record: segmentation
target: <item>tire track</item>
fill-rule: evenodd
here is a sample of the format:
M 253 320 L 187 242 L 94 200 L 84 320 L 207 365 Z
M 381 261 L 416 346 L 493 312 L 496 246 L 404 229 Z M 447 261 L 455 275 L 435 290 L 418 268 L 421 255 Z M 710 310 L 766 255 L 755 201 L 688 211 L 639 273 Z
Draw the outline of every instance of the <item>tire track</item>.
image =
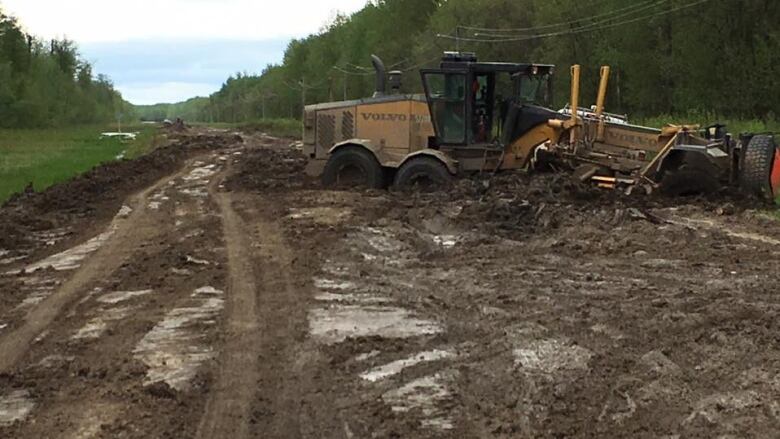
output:
M 133 210 L 128 216 L 117 216 L 109 226 L 114 232 L 99 249 L 86 259 L 79 269 L 59 287 L 57 291 L 28 312 L 22 325 L 0 337 L 0 373 L 9 373 L 28 351 L 34 340 L 46 330 L 62 312 L 82 295 L 87 293 L 88 284 L 101 277 L 116 270 L 131 256 L 138 245 L 162 233 L 159 225 L 147 218 L 147 202 L 150 194 L 182 175 L 187 166 L 185 165 L 177 172 L 161 179 L 151 186 L 130 198 L 126 204 Z
M 251 404 L 254 398 L 258 372 L 258 347 L 259 331 L 256 293 L 257 289 L 252 261 L 251 252 L 246 243 L 247 232 L 243 223 L 233 208 L 230 194 L 219 193 L 213 183 L 208 190 L 220 210 L 227 249 L 229 276 L 227 291 L 226 341 L 220 356 L 216 380 L 197 433 L 198 438 L 215 438 L 219 437 L 244 438 L 249 436 L 249 427 L 251 416 Z M 222 178 L 214 178 L 215 183 Z

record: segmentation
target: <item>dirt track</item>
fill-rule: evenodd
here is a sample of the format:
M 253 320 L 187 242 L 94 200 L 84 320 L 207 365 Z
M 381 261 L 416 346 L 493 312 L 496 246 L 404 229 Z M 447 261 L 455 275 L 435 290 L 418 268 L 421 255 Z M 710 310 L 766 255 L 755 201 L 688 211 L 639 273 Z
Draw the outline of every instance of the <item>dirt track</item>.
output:
M 210 132 L 176 137 L 173 145 L 140 161 L 113 165 L 39 195 L 27 194 L 0 209 L 0 438 L 277 437 L 281 438 L 576 437 L 774 437 L 780 426 L 780 298 L 780 229 L 776 219 L 737 197 L 712 200 L 625 199 L 572 184 L 556 176 L 464 180 L 448 194 L 323 191 L 302 176 L 303 158 L 284 141 L 263 136 Z

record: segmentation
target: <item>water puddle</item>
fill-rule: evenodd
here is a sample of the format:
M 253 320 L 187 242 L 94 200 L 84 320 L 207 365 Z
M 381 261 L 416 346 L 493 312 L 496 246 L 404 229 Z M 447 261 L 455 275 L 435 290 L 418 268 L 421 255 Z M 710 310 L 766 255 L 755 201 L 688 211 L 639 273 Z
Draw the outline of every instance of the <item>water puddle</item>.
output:
M 347 208 L 316 207 L 314 208 L 291 208 L 290 213 L 287 217 L 288 219 L 299 220 L 311 220 L 318 224 L 327 225 L 336 225 L 341 223 L 347 219 L 352 215 L 352 210 Z
M 198 162 L 194 165 L 198 167 L 193 169 L 190 173 L 182 178 L 182 180 L 187 182 L 202 181 L 206 180 L 218 172 L 218 166 L 214 164 L 203 166 L 203 162 Z
M 0 332 L 4 330 L 8 327 L 8 324 L 6 323 L 0 323 Z
M 133 210 L 132 208 L 126 205 L 123 205 L 120 209 L 116 216 L 118 218 L 127 218 L 132 214 Z
M 154 290 L 148 289 L 147 290 L 133 291 L 115 292 L 104 294 L 96 300 L 101 303 L 108 304 L 117 304 L 123 302 L 128 301 L 135 298 L 140 297 L 151 294 Z
M 537 340 L 526 343 L 517 347 L 514 351 L 515 361 L 515 365 L 525 370 L 530 371 L 548 373 L 552 373 L 562 370 L 584 370 L 588 368 L 588 364 L 592 356 L 592 352 L 580 346 L 566 344 L 560 340 L 554 339 L 547 340 Z
M 116 227 L 112 226 L 109 230 L 91 239 L 84 243 L 60 253 L 51 256 L 43 260 L 24 267 L 24 272 L 31 273 L 43 269 L 51 268 L 57 271 L 70 271 L 79 268 L 86 257 L 95 252 L 115 233 Z M 19 275 L 23 270 L 13 270 L 5 273 L 9 275 Z
M 363 362 L 376 357 L 380 355 L 382 353 L 381 352 L 377 350 L 373 350 L 373 351 L 358 355 L 354 360 L 357 362 Z
M 325 290 L 338 290 L 342 291 L 347 290 L 353 290 L 358 287 L 352 282 L 346 281 L 337 281 L 326 279 L 319 278 L 315 278 L 314 281 L 315 287 Z
M 169 201 L 170 197 L 167 196 L 166 192 L 166 188 L 163 189 L 156 193 L 152 195 L 149 199 L 148 207 L 153 210 L 159 210 L 165 202 Z
M 74 340 L 98 339 L 107 331 L 110 324 L 122 320 L 130 314 L 133 309 L 128 307 L 122 307 L 105 310 L 101 310 L 101 315 L 98 316 L 91 319 L 71 337 Z
M 430 362 L 453 358 L 456 356 L 454 352 L 439 350 L 431 350 L 433 351 L 424 352 L 416 354 L 412 357 L 405 359 L 395 361 L 368 371 L 360 375 L 361 379 L 371 382 L 376 382 L 401 373 L 404 369 L 426 362 Z
M 212 348 L 203 341 L 206 336 L 204 326 L 212 329 L 216 324 L 216 319 L 224 307 L 224 292 L 211 287 L 204 287 L 195 291 L 184 306 L 170 311 L 138 344 L 134 350 L 135 357 L 145 363 L 149 368 L 146 379 L 146 384 L 163 381 L 173 388 L 179 390 L 185 390 L 191 380 L 195 377 L 198 367 L 204 362 L 213 358 L 215 354 Z
M 424 335 L 430 335 L 442 332 L 441 326 L 432 321 L 417 318 L 408 310 L 402 308 L 385 306 L 369 306 L 334 305 L 324 308 L 317 308 L 310 311 L 309 317 L 311 334 L 322 342 L 328 344 L 336 344 L 351 338 L 377 336 L 387 338 L 407 338 Z
M 357 304 L 383 304 L 392 302 L 392 300 L 388 298 L 376 296 L 368 294 L 348 294 L 326 293 L 316 295 L 315 299 L 318 301 L 327 302 L 341 302 Z
M 91 319 L 70 338 L 74 340 L 87 340 L 98 339 L 107 331 L 111 324 L 123 320 L 133 312 L 135 308 L 131 307 L 127 307 L 107 308 L 103 307 L 98 310 L 99 314 Z M 153 290 L 143 290 L 139 291 L 124 291 L 108 293 L 97 298 L 97 302 L 106 305 L 116 305 L 133 299 L 151 294 Z M 100 291 L 94 291 L 90 295 L 91 298 Z
M 460 237 L 453 235 L 435 235 L 432 237 L 435 244 L 442 247 L 446 249 L 452 248 L 457 245 L 460 241 Z
M 17 390 L 9 393 L 0 395 L 0 426 L 9 426 L 17 422 L 25 420 L 35 406 L 34 402 L 31 398 L 29 392 L 25 390 Z
M 36 277 L 32 277 L 24 280 L 22 283 L 22 290 L 26 293 L 25 298 L 17 308 L 17 310 L 27 307 L 33 306 L 38 304 L 53 294 L 56 289 L 59 285 L 59 281 L 53 279 L 49 279 Z
M 398 413 L 421 412 L 425 419 L 421 422 L 424 427 L 440 430 L 453 430 L 454 422 L 440 406 L 448 401 L 451 397 L 451 393 L 448 387 L 448 383 L 452 378 L 452 374 L 440 373 L 415 380 L 397 389 L 392 390 L 382 395 L 383 401 L 391 407 L 392 411 Z

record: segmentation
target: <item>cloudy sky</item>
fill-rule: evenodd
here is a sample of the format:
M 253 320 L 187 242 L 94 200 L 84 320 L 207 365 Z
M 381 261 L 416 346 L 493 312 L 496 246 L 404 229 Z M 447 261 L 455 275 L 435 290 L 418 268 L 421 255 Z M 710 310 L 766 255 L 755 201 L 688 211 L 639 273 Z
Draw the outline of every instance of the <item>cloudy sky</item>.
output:
M 290 38 L 304 36 L 317 31 L 339 12 L 350 13 L 361 8 L 367 0 L 61 0 L 0 0 L 0 5 L 9 13 L 18 17 L 28 32 L 46 38 L 66 36 L 78 43 L 84 58 L 94 63 L 96 71 L 110 76 L 127 100 L 137 104 L 178 101 L 200 95 L 207 95 L 217 90 L 229 75 L 238 72 L 258 72 L 268 64 L 280 61 Z

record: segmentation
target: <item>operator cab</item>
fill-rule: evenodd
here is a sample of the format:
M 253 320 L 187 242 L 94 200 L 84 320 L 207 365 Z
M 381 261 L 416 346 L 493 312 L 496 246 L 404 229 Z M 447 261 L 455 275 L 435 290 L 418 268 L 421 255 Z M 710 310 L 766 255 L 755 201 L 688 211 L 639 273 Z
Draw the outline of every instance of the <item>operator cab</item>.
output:
M 555 67 L 551 65 L 503 63 L 480 63 L 473 53 L 446 52 L 439 69 L 422 69 L 421 73 L 436 136 L 429 142 L 431 147 L 484 147 L 488 145 L 510 143 L 538 124 L 558 117 L 557 113 L 549 109 L 552 103 L 552 77 Z

